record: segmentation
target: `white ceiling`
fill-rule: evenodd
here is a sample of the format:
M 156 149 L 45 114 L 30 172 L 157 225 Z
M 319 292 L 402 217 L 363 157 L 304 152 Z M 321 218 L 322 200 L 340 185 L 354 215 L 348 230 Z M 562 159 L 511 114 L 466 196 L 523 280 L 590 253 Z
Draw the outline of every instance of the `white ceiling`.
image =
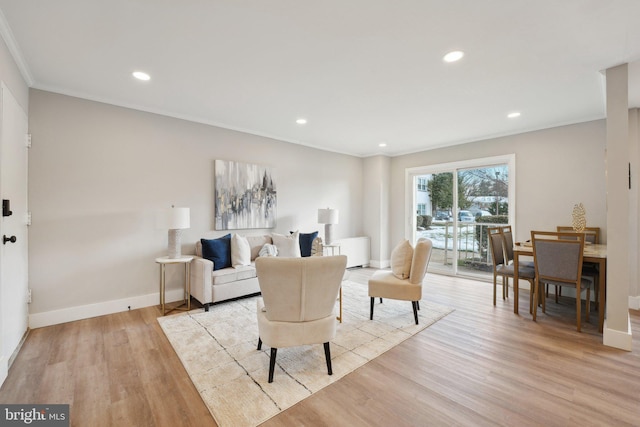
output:
M 361 156 L 377 154 L 394 155 L 605 117 L 603 70 L 630 61 L 630 107 L 640 107 L 640 0 L 312 0 L 186 0 L 182 1 L 158 0 L 0 0 L 0 29 L 31 87 L 220 126 L 319 148 Z M 441 57 L 450 50 L 462 50 L 467 54 L 459 63 L 445 64 Z M 149 82 L 136 81 L 130 73 L 140 69 L 152 75 Z M 513 110 L 523 113 L 518 119 L 505 118 Z M 299 116 L 309 119 L 305 126 L 294 123 Z

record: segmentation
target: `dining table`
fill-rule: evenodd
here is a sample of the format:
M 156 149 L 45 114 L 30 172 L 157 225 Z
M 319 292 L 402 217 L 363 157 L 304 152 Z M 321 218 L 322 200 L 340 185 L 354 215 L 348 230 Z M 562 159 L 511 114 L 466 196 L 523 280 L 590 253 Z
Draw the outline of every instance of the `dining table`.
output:
M 583 262 L 587 262 L 597 264 L 599 273 L 598 277 L 599 293 L 599 300 L 597 304 L 598 316 L 598 332 L 603 333 L 604 318 L 606 305 L 606 274 L 607 244 L 585 244 L 583 255 Z M 533 248 L 531 242 L 517 242 L 514 246 L 514 255 L 513 259 L 514 269 L 514 313 L 518 315 L 518 300 L 519 296 L 518 287 L 518 268 L 521 257 L 533 257 Z

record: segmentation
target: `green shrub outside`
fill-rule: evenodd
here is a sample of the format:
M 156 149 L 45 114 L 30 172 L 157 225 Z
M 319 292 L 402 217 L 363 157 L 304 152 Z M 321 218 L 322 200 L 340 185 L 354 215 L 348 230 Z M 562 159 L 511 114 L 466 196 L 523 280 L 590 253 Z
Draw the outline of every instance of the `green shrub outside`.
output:
M 475 227 L 475 238 L 479 245 L 480 249 L 483 254 L 488 250 L 488 236 L 485 228 L 481 227 Z M 492 216 L 485 216 L 477 218 L 475 222 L 480 222 L 484 224 L 508 224 L 508 215 L 494 215 Z M 484 231 L 481 236 L 481 230 Z
M 432 223 L 432 216 L 428 215 L 417 215 L 417 219 L 416 224 L 418 228 L 429 229 Z

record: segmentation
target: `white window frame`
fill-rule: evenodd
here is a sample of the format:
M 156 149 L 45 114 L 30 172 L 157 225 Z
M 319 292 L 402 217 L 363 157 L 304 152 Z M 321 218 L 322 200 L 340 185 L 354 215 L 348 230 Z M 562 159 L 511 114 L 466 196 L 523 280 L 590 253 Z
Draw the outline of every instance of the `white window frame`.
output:
M 508 221 L 513 227 L 515 231 L 516 207 L 516 155 L 513 153 L 504 155 L 429 165 L 405 169 L 405 211 L 407 213 L 405 224 L 405 238 L 411 242 L 415 243 L 417 226 L 416 221 L 416 206 L 414 196 L 418 176 L 449 172 L 453 172 L 453 192 L 455 196 L 458 192 L 457 185 L 457 175 L 460 170 L 476 168 L 484 168 L 503 164 L 507 164 L 508 170 L 508 200 L 509 208 Z M 453 220 L 457 225 L 457 197 L 454 197 L 453 216 Z M 454 233 L 453 247 L 457 249 L 457 235 Z M 454 262 L 454 268 L 453 275 L 457 274 L 457 267 Z

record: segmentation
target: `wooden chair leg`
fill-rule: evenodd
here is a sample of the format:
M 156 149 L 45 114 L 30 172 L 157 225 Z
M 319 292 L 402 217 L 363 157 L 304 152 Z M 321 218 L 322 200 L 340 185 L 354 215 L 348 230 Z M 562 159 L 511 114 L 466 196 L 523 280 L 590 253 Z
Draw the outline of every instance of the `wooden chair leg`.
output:
M 530 314 L 534 313 L 533 312 L 533 308 L 535 303 L 534 298 L 534 281 L 530 281 Z
M 420 305 L 419 301 L 416 301 L 418 311 L 419 309 L 420 311 Z
M 328 375 L 332 375 L 332 368 L 330 352 L 330 343 L 325 341 L 324 345 L 325 357 L 328 371 Z
M 505 276 L 505 289 L 504 287 L 505 296 L 508 300 L 509 296 L 509 278 Z
M 274 371 L 277 352 L 277 348 L 271 348 L 270 359 L 270 363 L 268 381 L 270 383 L 274 382 L 273 381 Z
M 374 302 L 375 298 L 373 297 L 371 297 L 370 300 L 370 320 L 374 319 L 373 318 L 374 306 Z
M 505 276 L 502 276 L 502 296 L 504 301 L 506 298 L 506 290 L 505 285 L 506 287 L 505 280 L 506 280 Z
M 536 321 L 537 315 L 538 297 L 538 293 L 539 283 L 537 279 L 534 282 L 534 289 L 533 302 L 534 300 L 533 309 L 533 314 L 532 312 L 533 317 L 533 321 Z
M 582 303 L 581 296 L 582 291 L 578 288 L 576 288 L 576 309 L 577 327 L 577 331 L 581 333 L 581 307 Z
M 257 348 L 257 350 L 261 350 L 262 345 L 262 341 L 260 337 L 259 338 Z
M 412 301 L 412 305 L 413 309 L 414 317 L 416 325 L 420 324 L 419 323 L 418 319 L 417 306 L 417 301 Z
M 497 277 L 495 273 L 494 272 L 493 279 L 493 304 L 495 307 L 496 303 L 497 283 Z

